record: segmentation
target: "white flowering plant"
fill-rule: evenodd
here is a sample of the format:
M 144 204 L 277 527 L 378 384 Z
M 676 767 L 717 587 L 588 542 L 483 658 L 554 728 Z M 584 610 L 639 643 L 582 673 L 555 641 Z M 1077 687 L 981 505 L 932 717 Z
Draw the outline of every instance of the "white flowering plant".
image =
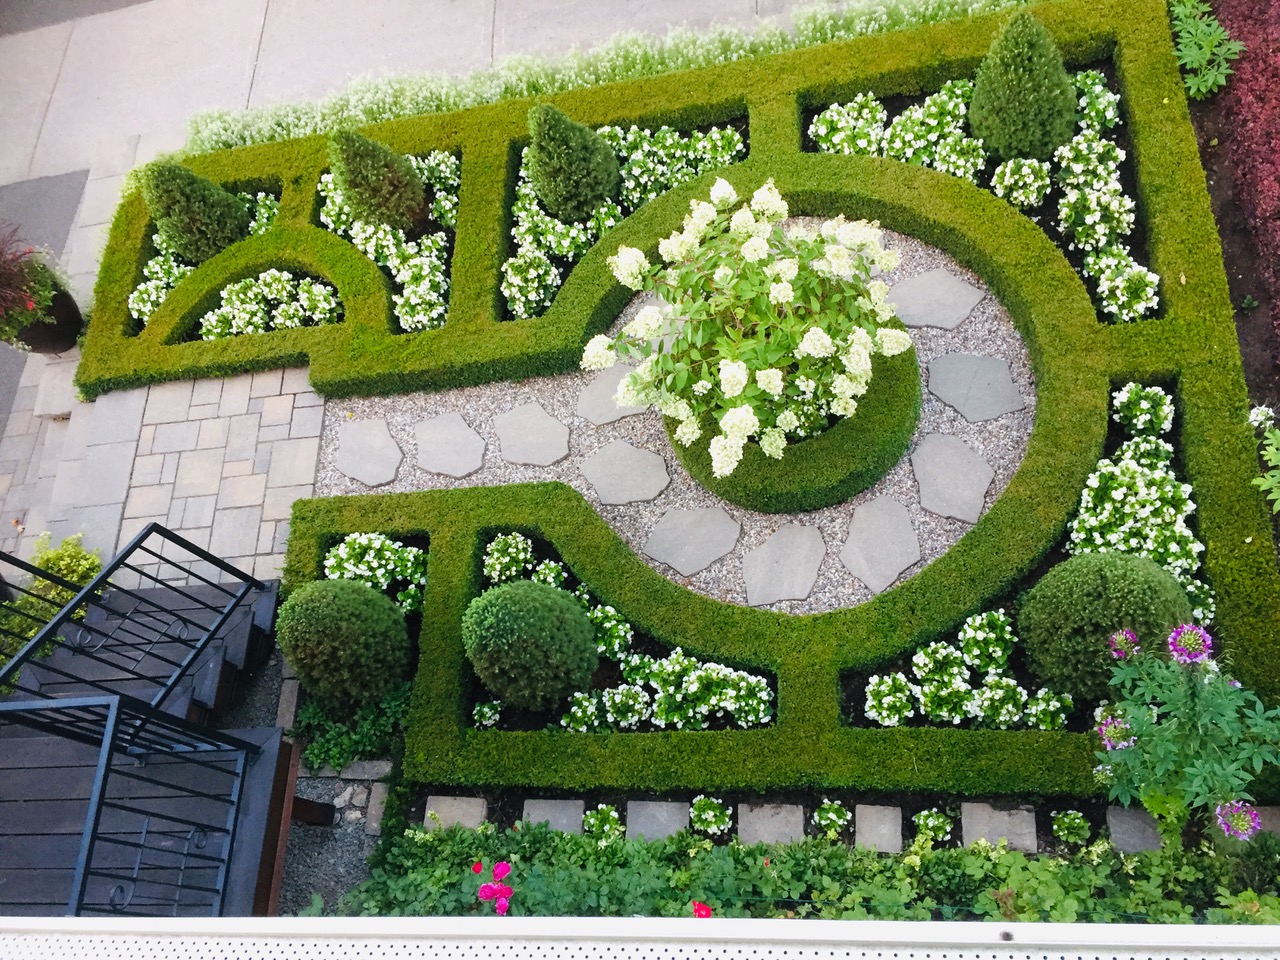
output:
M 500 721 L 502 705 L 501 701 L 495 701 L 478 702 L 473 709 L 473 722 L 478 729 L 485 729 L 495 726 Z
M 688 819 L 692 830 L 714 836 L 722 835 L 728 832 L 732 823 L 732 808 L 719 799 L 703 795 L 699 795 L 692 800 Z
M 201 339 L 213 340 L 245 334 L 340 322 L 344 313 L 334 288 L 322 281 L 307 277 L 296 278 L 288 271 L 270 269 L 258 275 L 227 284 L 220 292 L 220 305 L 202 316 L 199 321 Z
M 711 188 L 709 201 L 694 199 L 682 227 L 658 244 L 665 264 L 651 265 L 643 252 L 623 245 L 608 262 L 619 281 L 632 289 L 655 292 L 664 306 L 647 306 L 614 337 L 599 334 L 587 344 L 581 364 L 584 369 L 605 369 L 621 358 L 638 361 L 638 367 L 621 381 L 614 400 L 621 406 L 652 407 L 677 422 L 676 440 L 687 447 L 700 438 L 708 421 L 718 421 L 719 431 L 709 442 L 713 475 L 727 477 L 740 462 L 745 444 L 753 438 L 767 456 L 781 460 L 789 441 L 823 431 L 831 418 L 852 417 L 872 378 L 872 354 L 895 355 L 912 347 L 909 335 L 895 326 L 886 283 L 870 279 L 870 268 L 893 269 L 898 255 L 883 248 L 878 224 L 837 218 L 825 222 L 819 230 L 783 229 L 789 208 L 770 180 L 734 211 L 736 188 L 721 178 Z
M 1250 412 L 1249 421 L 1255 430 L 1261 430 L 1263 434 L 1260 444 L 1260 455 L 1263 462 L 1268 468 L 1262 476 L 1254 478 L 1251 483 L 1262 491 L 1272 503 L 1273 513 L 1280 513 L 1280 430 L 1276 426 L 1276 413 L 1270 406 L 1256 406 Z
M 915 844 L 930 844 L 936 842 L 945 842 L 950 840 L 954 824 L 953 818 L 935 807 L 918 812 L 911 818 L 916 830 Z
M 382 592 L 393 593 L 397 604 L 407 612 L 421 609 L 427 573 L 427 552 L 421 549 L 405 545 L 381 533 L 351 533 L 326 553 L 323 563 L 325 577 L 329 579 L 345 579 L 356 580 Z
M 1095 70 L 1084 70 L 1076 73 L 1071 77 L 1078 96 L 1077 115 L 1077 124 L 1082 129 L 1090 129 L 1099 132 L 1113 128 L 1121 122 L 1119 113 L 1120 99 L 1119 95 L 1110 90 L 1105 75 Z
M 821 151 L 840 154 L 878 156 L 882 153 L 888 116 L 884 107 L 871 93 L 860 93 L 847 103 L 832 105 L 815 116 L 808 129 L 809 135 Z
M 985 164 L 985 154 L 981 140 L 965 137 L 967 111 L 973 88 L 973 83 L 964 79 L 946 82 L 938 92 L 929 96 L 920 104 L 910 107 L 892 121 L 884 135 L 884 156 L 912 164 L 929 166 L 974 182 Z
M 813 825 L 829 840 L 835 840 L 848 826 L 852 821 L 852 814 L 843 803 L 824 798 L 822 802 L 815 810 L 812 817 Z
M 1058 841 L 1075 846 L 1082 846 L 1087 844 L 1091 830 L 1089 823 L 1081 812 L 1073 810 L 1053 811 L 1052 816 L 1052 834 Z
M 1172 426 L 1174 411 L 1172 399 L 1166 391 L 1157 387 L 1145 387 L 1135 382 L 1129 382 L 1112 394 L 1112 419 L 1123 427 L 1131 437 L 1148 436 L 1158 436 L 1169 431 Z
M 595 838 L 599 847 L 603 849 L 625 839 L 625 831 L 616 807 L 609 804 L 599 804 L 596 808 L 585 812 L 583 819 L 583 832 L 588 836 Z
M 998 197 L 1005 199 L 1014 206 L 1024 210 L 1037 208 L 1044 200 L 1049 190 L 1051 181 L 1049 164 L 1039 160 L 1014 158 L 1001 163 L 992 174 L 991 191 Z

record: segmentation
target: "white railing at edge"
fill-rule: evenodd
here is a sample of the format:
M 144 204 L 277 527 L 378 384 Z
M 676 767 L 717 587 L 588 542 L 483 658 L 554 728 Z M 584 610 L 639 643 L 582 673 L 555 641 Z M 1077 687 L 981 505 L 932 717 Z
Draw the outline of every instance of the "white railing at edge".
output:
M 880 960 L 1070 960 L 1148 960 L 1280 958 L 1280 927 L 1210 926 L 774 920 L 601 918 L 232 918 L 217 920 L 110 918 L 0 918 L 0 960 L 296 960 L 353 960 L 359 958 L 476 958 L 502 960 L 539 957 L 579 960 L 598 957 L 674 960 L 678 958 L 876 958 Z

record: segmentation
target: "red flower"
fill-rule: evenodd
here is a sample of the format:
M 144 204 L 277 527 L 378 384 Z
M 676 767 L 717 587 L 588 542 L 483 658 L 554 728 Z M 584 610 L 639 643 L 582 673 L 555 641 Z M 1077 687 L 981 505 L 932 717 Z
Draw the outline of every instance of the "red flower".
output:
M 712 915 L 712 909 L 706 904 L 695 900 L 691 902 L 694 918 L 710 918 Z
M 480 874 L 483 869 L 483 861 L 478 861 L 473 864 L 472 869 L 473 874 Z
M 34 310 L 35 306 L 34 300 L 28 299 L 26 305 L 27 310 Z

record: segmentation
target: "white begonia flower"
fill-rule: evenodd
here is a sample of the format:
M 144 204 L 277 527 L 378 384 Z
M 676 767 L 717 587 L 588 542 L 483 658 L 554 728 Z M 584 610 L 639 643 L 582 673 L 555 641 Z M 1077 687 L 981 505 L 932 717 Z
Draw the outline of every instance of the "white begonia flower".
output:
M 783 305 L 791 304 L 794 299 L 794 293 L 791 283 L 784 281 L 772 283 L 769 292 L 769 299 L 772 304 Z
M 640 341 L 649 341 L 660 335 L 663 331 L 666 324 L 662 311 L 657 306 L 649 305 L 642 308 L 637 314 L 635 318 L 624 326 L 621 332 L 623 336 Z
M 769 253 L 769 247 L 767 242 L 763 237 L 753 236 L 744 243 L 741 250 L 741 254 L 744 260 L 751 263 L 760 261 L 768 257 Z
M 887 357 L 895 356 L 911 348 L 912 342 L 910 335 L 906 331 L 884 326 L 877 332 L 875 340 L 875 347 L 878 352 Z
M 770 275 L 774 277 L 779 281 L 788 283 L 795 279 L 798 272 L 798 261 L 794 258 L 777 259 L 769 268 Z
M 683 446 L 688 447 L 702 435 L 702 428 L 696 418 L 690 418 L 681 421 L 675 432 L 675 439 Z
M 722 178 L 717 178 L 710 191 L 710 199 L 716 208 L 723 210 L 735 203 L 738 198 L 735 188 L 727 181 Z
M 774 185 L 773 180 L 769 179 L 765 184 L 755 191 L 752 197 L 751 204 L 752 209 L 770 222 L 785 220 L 789 212 L 788 206 Z
M 775 426 L 764 429 L 761 434 L 759 440 L 759 445 L 763 453 L 773 459 L 781 459 L 787 443 L 783 430 Z
M 832 355 L 835 351 L 834 343 L 829 335 L 819 327 L 813 326 L 807 330 L 795 351 L 796 357 L 811 356 L 818 358 L 824 358 Z
M 1261 405 L 1253 407 L 1248 418 L 1250 425 L 1256 429 L 1269 426 L 1276 420 L 1276 411 L 1269 406 Z
M 733 269 L 726 264 L 723 264 L 717 268 L 713 274 L 713 280 L 718 286 L 725 287 L 729 285 L 733 280 L 735 276 Z
M 755 218 L 750 209 L 744 206 L 734 213 L 730 220 L 729 227 L 730 234 L 737 237 L 745 237 L 752 236 L 755 226 Z
M 752 407 L 748 403 L 740 406 L 732 407 L 724 413 L 720 421 L 721 430 L 727 436 L 743 440 L 759 431 L 760 426 L 759 421 Z
M 644 274 L 649 270 L 650 265 L 644 253 L 640 249 L 624 246 L 620 246 L 616 254 L 607 260 L 609 266 L 620 283 L 634 290 L 642 290 Z
M 725 435 L 717 435 L 710 440 L 709 451 L 711 457 L 713 474 L 717 479 L 730 475 L 741 460 L 744 442 Z
M 838 417 L 845 418 L 853 416 L 857 408 L 857 401 L 851 397 L 848 398 L 840 397 L 834 400 L 830 406 L 831 413 Z
M 859 379 L 866 380 L 870 378 L 872 370 L 871 353 L 858 344 L 851 344 L 842 359 L 846 371 L 855 381 Z
M 593 337 L 586 346 L 580 365 L 583 370 L 603 370 L 611 367 L 617 362 L 617 357 L 611 348 L 612 340 L 608 335 L 601 334 Z
M 787 409 L 782 412 L 776 419 L 776 423 L 779 428 L 785 431 L 790 431 L 796 429 L 799 425 L 799 420 L 794 411 Z
M 694 394 L 698 396 L 703 396 L 711 390 L 713 385 L 710 381 L 704 380 L 700 380 L 694 384 L 692 389 Z
M 718 368 L 718 373 L 722 392 L 727 399 L 740 395 L 748 382 L 749 373 L 746 363 L 725 359 L 721 359 Z
M 768 394 L 776 398 L 781 396 L 784 385 L 783 371 L 775 368 L 770 368 L 757 371 L 756 376 L 757 385 Z

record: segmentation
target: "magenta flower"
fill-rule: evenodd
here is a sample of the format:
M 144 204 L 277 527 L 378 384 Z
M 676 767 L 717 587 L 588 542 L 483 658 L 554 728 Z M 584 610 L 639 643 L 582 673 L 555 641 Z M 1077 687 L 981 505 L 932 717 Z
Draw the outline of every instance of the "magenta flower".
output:
M 501 861 L 494 864 L 492 872 L 494 881 L 500 881 L 506 877 L 511 871 L 511 866 L 509 862 Z
M 1225 835 L 1246 841 L 1253 837 L 1261 828 L 1260 814 L 1254 807 L 1242 801 L 1236 800 L 1216 806 L 1215 813 L 1218 824 L 1223 830 Z
M 1125 659 L 1140 653 L 1140 647 L 1136 633 L 1126 628 L 1122 628 L 1111 635 L 1109 642 L 1111 656 L 1115 659 Z
M 1125 737 L 1130 731 L 1128 724 L 1120 718 L 1112 716 L 1105 718 L 1097 728 L 1097 732 L 1102 741 L 1104 748 L 1109 751 L 1124 749 L 1136 745 L 1136 737 Z
M 496 900 L 495 905 L 495 911 L 497 915 L 504 916 L 507 914 L 509 906 L 509 899 L 505 897 L 501 897 Z
M 1212 653 L 1212 639 L 1208 632 L 1198 625 L 1184 624 L 1175 629 L 1168 641 L 1170 653 L 1175 662 L 1186 665 L 1207 661 Z
M 488 901 L 496 899 L 497 895 L 496 891 L 497 885 L 493 883 L 487 882 L 480 885 L 478 893 L 479 900 Z

